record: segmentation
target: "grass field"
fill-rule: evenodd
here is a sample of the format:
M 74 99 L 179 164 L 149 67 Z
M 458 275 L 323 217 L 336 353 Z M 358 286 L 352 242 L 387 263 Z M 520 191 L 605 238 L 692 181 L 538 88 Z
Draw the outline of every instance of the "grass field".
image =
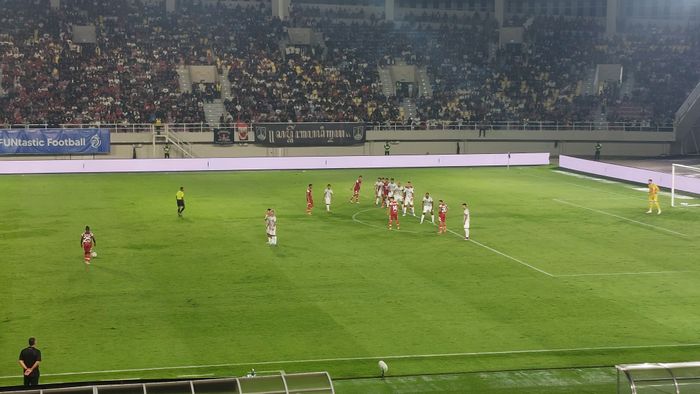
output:
M 43 354 L 42 383 L 110 379 L 243 375 L 248 370 L 289 372 L 327 370 L 337 379 L 374 377 L 380 357 L 390 365 L 389 376 L 438 375 L 432 378 L 358 379 L 337 381 L 338 392 L 446 392 L 463 385 L 478 387 L 481 393 L 521 392 L 544 393 L 615 392 L 611 368 L 584 368 L 636 362 L 697 360 L 700 349 L 700 290 L 697 264 L 700 253 L 700 209 L 669 207 L 668 196 L 662 196 L 663 215 L 646 215 L 646 194 L 630 185 L 569 176 L 549 167 L 469 169 L 399 169 L 347 171 L 8 176 L 0 178 L 2 200 L 0 282 L 0 386 L 22 384 L 16 359 L 28 336 L 36 336 Z M 414 182 L 418 196 L 426 191 L 449 204 L 448 235 L 437 236 L 436 227 L 403 217 L 400 231 L 387 232 L 385 212 L 370 203 L 371 184 L 381 175 Z M 87 223 L 97 237 L 99 255 L 86 273 L 78 237 Z M 277 208 L 279 247 L 267 247 L 263 219 L 267 207 Z M 462 240 L 460 202 L 468 201 L 472 212 L 472 241 Z M 361 205 L 347 204 L 353 181 L 361 173 L 365 179 Z M 307 183 L 315 184 L 315 215 L 304 215 L 304 193 Z M 323 212 L 321 190 L 330 182 L 336 193 L 331 215 Z M 187 206 L 184 218 L 177 218 L 174 196 L 179 186 L 185 186 Z M 573 368 L 555 372 L 469 374 L 473 372 Z M 603 384 L 587 391 L 599 379 Z

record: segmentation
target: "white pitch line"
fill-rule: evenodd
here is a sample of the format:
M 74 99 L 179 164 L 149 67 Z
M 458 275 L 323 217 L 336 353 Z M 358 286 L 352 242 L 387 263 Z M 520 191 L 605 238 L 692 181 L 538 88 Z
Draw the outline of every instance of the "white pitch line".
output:
M 365 210 L 357 211 L 354 215 L 353 213 L 352 219 L 353 221 L 369 227 L 380 229 L 385 229 L 387 228 L 383 227 L 364 222 L 356 218 L 358 214 L 373 210 L 376 208 L 370 208 Z M 397 232 L 406 233 L 419 234 L 419 232 L 407 230 L 397 230 Z
M 650 224 L 631 219 L 618 215 L 595 209 L 563 200 L 557 199 L 553 199 L 553 201 L 587 210 L 609 216 L 613 217 L 627 221 L 644 226 L 652 228 L 673 234 L 685 237 L 690 237 L 689 235 L 672 230 Z
M 555 276 L 545 271 L 525 262 L 481 243 L 470 238 L 470 241 L 479 246 L 516 262 L 520 264 L 550 277 L 554 277 Z M 356 217 L 358 214 L 372 210 L 373 208 L 362 210 L 357 212 L 352 216 L 352 220 L 361 224 L 371 227 L 376 228 L 380 228 L 379 226 L 373 225 L 359 220 Z M 455 235 L 461 239 L 464 239 L 461 235 L 449 229 L 448 229 L 451 233 Z M 401 232 L 417 233 L 419 232 L 401 230 Z M 436 223 L 432 223 L 434 227 Z
M 499 251 L 493 248 L 479 242 L 475 240 L 470 237 L 469 241 L 479 246 L 518 263 L 550 277 L 554 277 L 556 276 L 536 267 L 521 260 Z M 461 239 L 465 238 L 464 237 L 450 229 L 446 229 L 451 233 L 455 235 Z
M 559 277 L 574 277 L 597 276 L 613 276 L 636 275 L 645 275 L 668 274 L 675 274 L 682 273 L 697 272 L 695 271 L 686 271 L 682 270 L 680 271 L 657 271 L 635 272 L 628 272 L 606 273 L 596 273 L 574 274 L 559 274 L 554 276 Z
M 350 361 L 391 360 L 431 358 L 464 357 L 527 354 L 545 354 L 552 353 L 598 351 L 615 350 L 627 350 L 700 347 L 700 343 L 689 343 L 685 344 L 668 344 L 646 345 L 616 346 L 589 347 L 571 348 L 541 349 L 498 351 L 474 352 L 448 353 L 404 355 L 371 356 L 309 359 L 277 361 L 247 362 L 201 365 L 145 368 L 74 372 L 41 374 L 43 376 L 59 376 L 137 372 L 188 369 L 215 368 L 258 365 L 275 365 L 282 364 L 315 363 Z M 0 376 L 0 379 L 13 379 L 21 377 L 21 374 L 11 376 Z

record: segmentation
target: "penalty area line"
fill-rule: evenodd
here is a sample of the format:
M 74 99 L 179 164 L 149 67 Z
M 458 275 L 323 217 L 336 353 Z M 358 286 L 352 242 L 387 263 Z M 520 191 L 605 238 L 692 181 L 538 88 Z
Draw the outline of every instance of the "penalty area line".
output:
M 470 237 L 469 241 L 479 246 L 499 255 L 509 259 L 529 268 L 541 273 L 550 277 L 554 277 L 556 276 L 536 267 L 521 260 L 502 252 L 495 249 L 479 242 L 475 240 Z M 447 231 L 448 231 L 456 236 L 461 239 L 464 239 L 464 237 L 458 233 L 448 228 Z
M 594 212 L 604 215 L 613 217 L 633 223 L 655 229 L 660 230 L 672 234 L 684 237 L 690 237 L 689 235 L 672 230 L 639 221 L 596 209 L 573 203 L 568 201 L 554 198 L 553 201 L 563 204 Z
M 555 353 L 595 351 L 628 350 L 658 349 L 667 348 L 685 348 L 700 347 L 700 343 L 690 343 L 686 344 L 670 344 L 592 347 L 568 348 L 542 349 L 498 351 L 447 353 L 425 354 L 372 356 L 328 358 L 274 361 L 229 363 L 219 364 L 144 368 L 73 372 L 41 374 L 45 376 L 62 376 L 138 372 L 212 368 L 244 366 L 313 363 L 319 363 L 353 361 L 393 360 L 412 359 L 439 358 L 491 356 L 506 355 L 549 354 Z M 0 379 L 19 379 L 21 375 L 0 376 Z

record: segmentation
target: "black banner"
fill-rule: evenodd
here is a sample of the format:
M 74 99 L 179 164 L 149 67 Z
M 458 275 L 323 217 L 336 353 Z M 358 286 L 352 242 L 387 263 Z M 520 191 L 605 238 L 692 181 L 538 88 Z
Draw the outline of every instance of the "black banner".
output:
M 365 125 L 361 123 L 259 123 L 253 125 L 256 143 L 268 146 L 345 146 L 359 144 L 366 142 L 366 134 Z
M 234 143 L 234 131 L 231 129 L 214 129 L 214 141 L 213 139 L 214 144 L 223 145 L 229 145 Z

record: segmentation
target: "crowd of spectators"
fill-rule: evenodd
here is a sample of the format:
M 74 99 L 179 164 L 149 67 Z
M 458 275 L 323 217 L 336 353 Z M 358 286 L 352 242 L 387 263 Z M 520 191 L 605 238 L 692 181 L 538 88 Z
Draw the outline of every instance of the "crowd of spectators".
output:
M 292 10 L 290 19 L 283 22 L 270 16 L 269 3 L 261 1 L 230 6 L 183 1 L 176 13 L 170 13 L 150 2 L 116 2 L 108 0 L 61 1 L 61 8 L 53 11 L 45 0 L 0 0 L 0 63 L 4 96 L 0 98 L 0 124 L 35 123 L 141 123 L 154 121 L 186 123 L 204 122 L 204 105 L 222 97 L 221 83 L 194 82 L 190 92 L 181 92 L 176 67 L 184 65 L 212 65 L 231 83 L 231 94 L 225 96 L 225 121 L 362 121 L 375 123 L 396 122 L 528 122 L 545 121 L 568 123 L 600 119 L 651 124 L 672 121 L 673 113 L 700 78 L 700 29 L 669 30 L 631 27 L 623 34 L 608 39 L 601 24 L 594 19 L 541 17 L 528 21 L 523 44 L 499 46 L 498 24 L 489 13 L 435 18 L 433 14 L 406 14 L 401 22 L 391 23 L 362 9 L 320 7 L 308 4 Z M 378 68 L 398 63 L 425 69 L 431 80 L 432 96 L 415 99 L 415 119 L 406 114 L 399 97 L 383 95 Z M 621 63 L 625 69 L 627 91 L 618 84 L 608 84 L 598 92 L 584 93 L 582 86 L 598 63 Z M 281 48 L 288 27 L 308 27 L 323 34 L 323 43 L 286 52 Z M 77 43 L 72 40 L 72 25 L 95 25 L 96 43 Z

